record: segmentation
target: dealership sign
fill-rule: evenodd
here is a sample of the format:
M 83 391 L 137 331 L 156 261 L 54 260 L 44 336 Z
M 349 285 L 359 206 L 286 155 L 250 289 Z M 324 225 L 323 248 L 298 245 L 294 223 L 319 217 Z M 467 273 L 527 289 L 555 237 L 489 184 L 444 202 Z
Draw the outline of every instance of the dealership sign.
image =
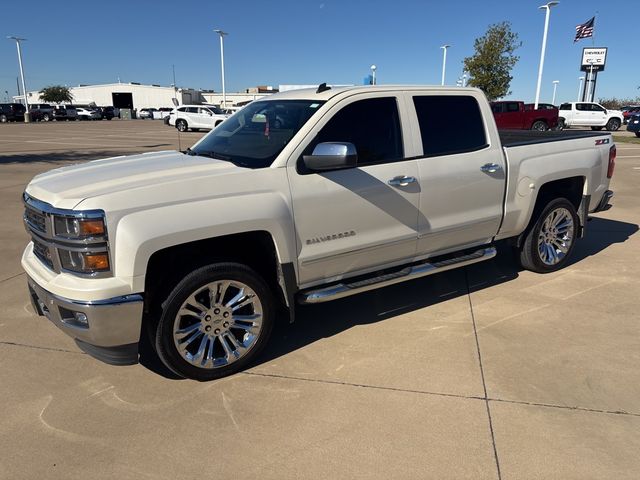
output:
M 607 47 L 603 47 L 599 48 L 583 48 L 581 67 L 581 71 L 604 71 L 605 67 L 607 51 Z

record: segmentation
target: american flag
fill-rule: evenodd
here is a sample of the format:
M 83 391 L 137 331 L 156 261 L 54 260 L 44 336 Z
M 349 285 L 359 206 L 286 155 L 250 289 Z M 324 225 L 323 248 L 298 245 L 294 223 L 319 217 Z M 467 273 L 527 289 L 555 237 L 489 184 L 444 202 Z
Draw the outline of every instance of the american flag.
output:
M 593 16 L 590 20 L 585 23 L 576 26 L 576 36 L 574 40 L 574 43 L 584 38 L 593 37 L 593 34 L 595 19 Z

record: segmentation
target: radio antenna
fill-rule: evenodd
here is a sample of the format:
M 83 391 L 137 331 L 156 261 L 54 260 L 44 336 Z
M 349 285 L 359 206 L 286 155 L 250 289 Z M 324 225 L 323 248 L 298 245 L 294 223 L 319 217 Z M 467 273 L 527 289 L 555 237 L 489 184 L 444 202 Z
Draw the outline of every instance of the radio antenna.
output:
M 179 103 L 177 99 L 177 87 L 175 73 L 175 66 L 174 64 L 172 65 L 173 77 L 174 97 L 172 98 L 172 102 L 174 105 L 176 112 L 176 125 L 174 125 L 177 131 L 178 139 L 179 149 L 180 153 L 182 151 L 181 144 L 181 133 L 177 126 L 178 113 L 177 109 L 179 105 Z

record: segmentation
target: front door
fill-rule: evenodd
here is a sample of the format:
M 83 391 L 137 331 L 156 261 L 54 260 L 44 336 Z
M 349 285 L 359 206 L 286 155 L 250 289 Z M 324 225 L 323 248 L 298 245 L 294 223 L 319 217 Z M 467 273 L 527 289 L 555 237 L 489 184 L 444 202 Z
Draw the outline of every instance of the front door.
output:
M 416 247 L 420 188 L 417 178 L 418 172 L 415 160 L 405 160 L 399 100 L 396 96 L 381 92 L 360 95 L 348 98 L 334 106 L 311 131 L 306 140 L 294 153 L 288 166 L 298 247 L 299 281 L 305 286 L 338 279 L 350 274 L 363 273 L 396 263 L 404 263 L 413 257 Z M 349 142 L 355 145 L 358 156 L 357 168 L 322 172 L 309 172 L 302 161 L 303 155 L 312 153 L 316 145 L 322 142 Z
M 497 233 L 502 217 L 502 207 L 505 184 L 505 162 L 500 147 L 490 145 L 481 109 L 475 97 L 468 95 L 439 94 L 435 95 L 413 94 L 410 103 L 414 104 L 422 145 L 422 156 L 417 160 L 421 187 L 418 256 L 425 256 L 452 251 L 468 247 L 489 243 Z M 465 118 L 465 129 L 454 128 L 455 119 L 443 118 L 444 112 L 455 112 Z

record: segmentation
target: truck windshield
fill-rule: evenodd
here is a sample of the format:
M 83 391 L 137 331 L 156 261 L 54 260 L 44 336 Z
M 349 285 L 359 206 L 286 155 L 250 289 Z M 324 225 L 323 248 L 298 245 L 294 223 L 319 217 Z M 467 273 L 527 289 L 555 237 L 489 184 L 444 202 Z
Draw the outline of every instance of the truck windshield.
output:
M 186 153 L 193 155 L 199 155 L 229 161 L 240 166 L 250 168 L 264 168 L 270 166 L 291 139 L 299 130 L 314 114 L 324 102 L 307 100 L 270 100 L 253 102 L 230 117 L 206 136 Z

